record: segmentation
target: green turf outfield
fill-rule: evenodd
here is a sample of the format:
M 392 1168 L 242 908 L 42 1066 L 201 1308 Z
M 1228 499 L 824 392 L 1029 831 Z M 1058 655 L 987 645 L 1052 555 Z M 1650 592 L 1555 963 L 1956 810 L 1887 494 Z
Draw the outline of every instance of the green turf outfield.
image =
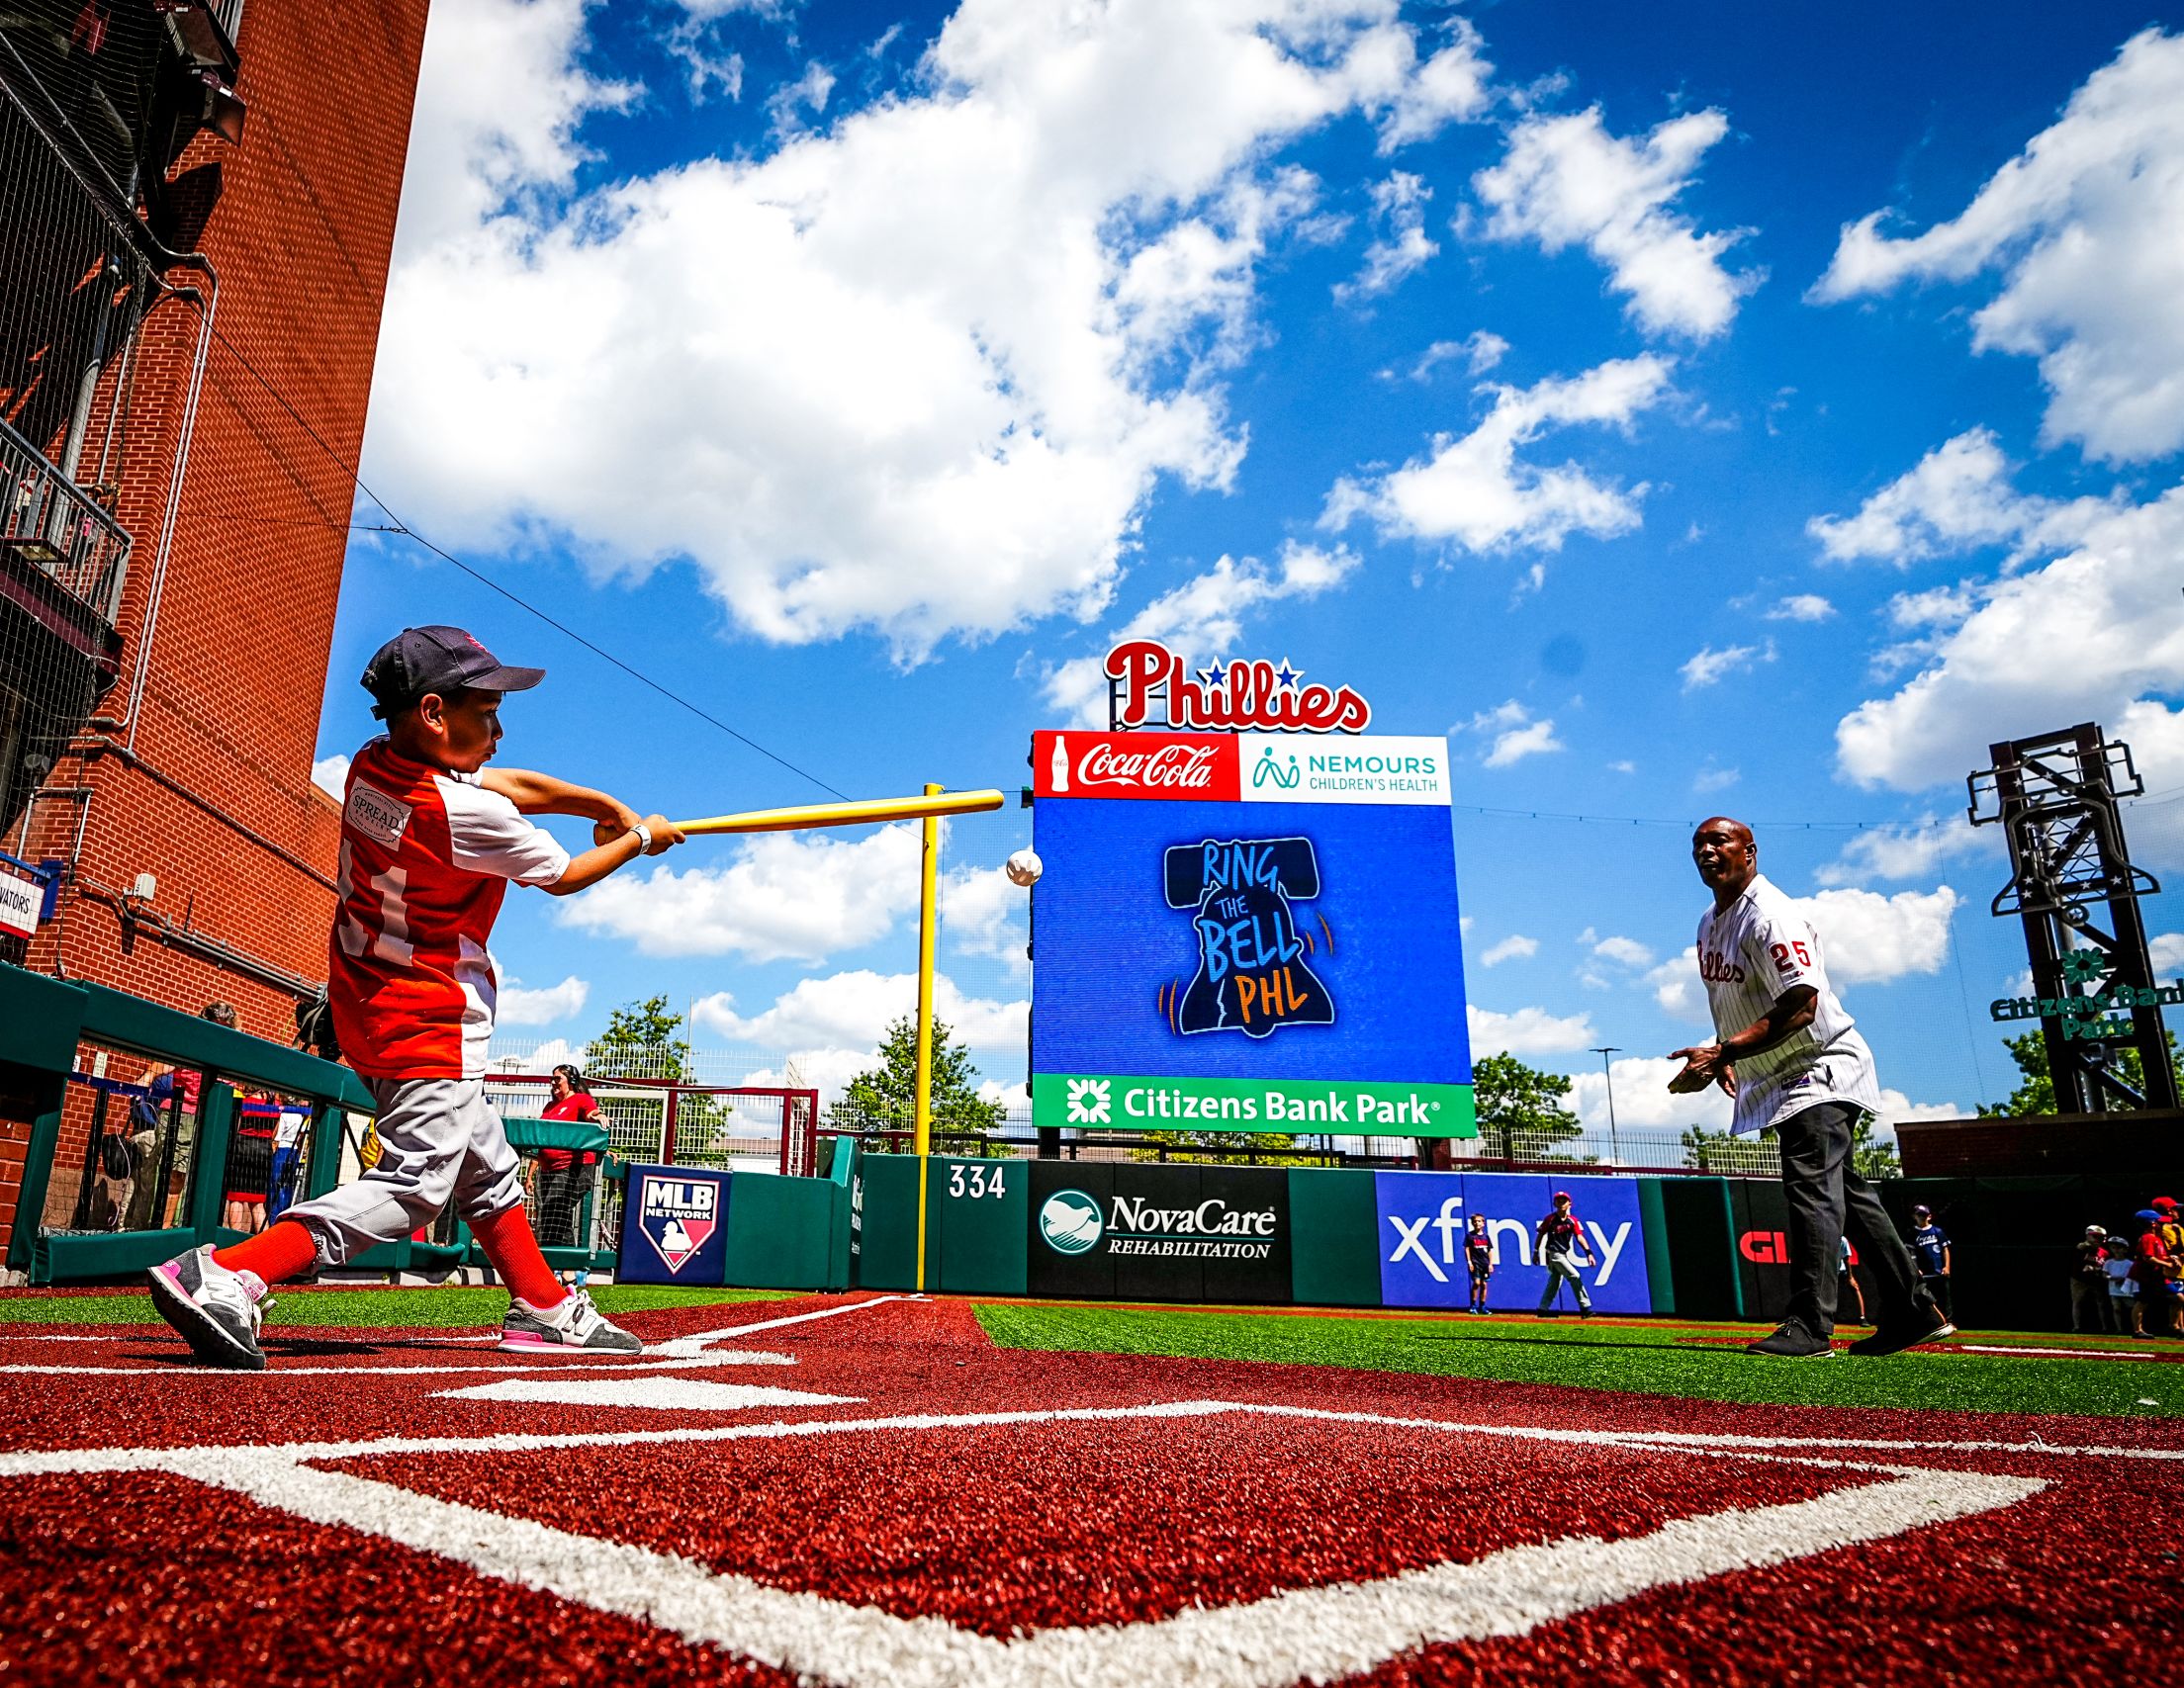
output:
M 1922 1352 L 1880 1359 L 1778 1361 L 1744 1355 L 1737 1344 L 1764 1331 L 1672 1324 L 1409 1319 L 985 1303 L 975 1309 L 984 1330 L 1001 1347 L 1301 1364 L 1650 1393 L 1743 1403 L 2135 1416 L 2184 1415 L 2184 1365 L 2101 1358 L 2091 1343 L 2085 1360 Z M 2068 1338 L 2021 1337 L 1970 1340 L 2033 1346 L 2076 1346 Z M 2165 1342 L 2137 1350 L 2174 1355 L 2178 1345 Z
M 508 1293 L 503 1288 L 441 1287 L 276 1290 L 276 1304 L 268 1319 L 269 1335 L 289 1327 L 355 1328 L 473 1327 L 499 1324 L 508 1307 Z M 32 1293 L 0 1296 L 0 1323 L 121 1325 L 160 1323 L 145 1291 L 117 1291 L 113 1293 L 51 1295 Z M 785 1298 L 786 1291 L 636 1286 L 597 1286 L 591 1291 L 596 1306 L 609 1315 L 652 1309 Z

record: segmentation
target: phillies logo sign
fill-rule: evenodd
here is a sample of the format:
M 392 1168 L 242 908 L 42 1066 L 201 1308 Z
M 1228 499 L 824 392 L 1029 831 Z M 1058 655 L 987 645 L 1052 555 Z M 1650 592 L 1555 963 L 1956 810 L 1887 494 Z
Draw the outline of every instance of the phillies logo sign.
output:
M 1370 725 L 1371 707 L 1353 688 L 1303 684 L 1303 675 L 1285 661 L 1278 666 L 1263 660 L 1221 663 L 1188 673 L 1183 659 L 1156 640 L 1138 639 L 1115 646 L 1105 659 L 1104 674 L 1121 688 L 1114 722 L 1118 729 L 1136 729 L 1151 724 L 1181 730 L 1297 733 L 1362 733 Z M 1165 710 L 1158 722 L 1152 720 L 1156 697 Z

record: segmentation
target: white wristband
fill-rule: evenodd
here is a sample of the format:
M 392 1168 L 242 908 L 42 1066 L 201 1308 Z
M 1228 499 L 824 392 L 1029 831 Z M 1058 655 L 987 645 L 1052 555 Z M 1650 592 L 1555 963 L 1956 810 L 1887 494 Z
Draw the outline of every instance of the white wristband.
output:
M 629 830 L 638 838 L 640 844 L 640 854 L 648 852 L 652 846 L 654 840 L 648 828 L 642 822 L 633 824 Z

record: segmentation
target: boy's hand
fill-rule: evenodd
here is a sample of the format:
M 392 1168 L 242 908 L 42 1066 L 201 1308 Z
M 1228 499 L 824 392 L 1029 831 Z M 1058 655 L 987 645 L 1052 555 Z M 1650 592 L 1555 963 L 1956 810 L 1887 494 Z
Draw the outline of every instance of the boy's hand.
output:
M 593 830 L 593 845 L 605 845 L 637 826 L 642 818 L 635 810 L 617 800 L 608 799 L 613 811 L 611 815 L 596 820 Z
M 675 824 L 658 813 L 645 818 L 642 823 L 651 836 L 653 844 L 643 852 L 649 855 L 658 855 L 676 845 L 685 842 L 685 836 Z

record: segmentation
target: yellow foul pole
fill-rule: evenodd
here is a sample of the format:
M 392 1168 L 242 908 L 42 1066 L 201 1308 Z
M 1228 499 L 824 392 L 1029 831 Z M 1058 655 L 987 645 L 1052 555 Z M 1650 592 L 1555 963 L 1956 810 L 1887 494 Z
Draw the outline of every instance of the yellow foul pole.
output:
M 931 1100 L 933 1002 L 938 918 L 937 893 L 940 836 L 938 815 L 929 814 L 922 821 L 922 864 L 916 1051 L 915 1151 L 918 1158 L 918 1245 L 916 1287 L 921 1294 L 925 1288 L 927 1223 L 927 1179 L 931 1141 Z M 943 786 L 928 783 L 923 790 L 928 799 L 942 795 Z

